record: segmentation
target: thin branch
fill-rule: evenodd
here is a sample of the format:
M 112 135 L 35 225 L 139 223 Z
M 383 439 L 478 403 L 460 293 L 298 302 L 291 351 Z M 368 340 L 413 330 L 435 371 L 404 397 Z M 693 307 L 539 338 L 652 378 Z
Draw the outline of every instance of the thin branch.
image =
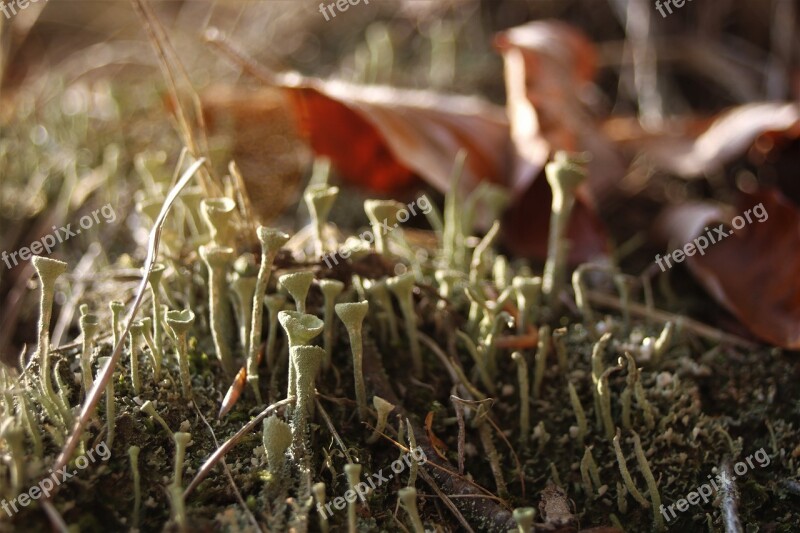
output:
M 197 141 L 192 127 L 187 118 L 180 99 L 173 63 L 182 75 L 185 82 L 191 87 L 188 74 L 179 59 L 165 31 L 146 0 L 131 0 L 134 10 L 141 18 L 149 39 L 155 50 L 162 73 L 167 83 L 170 99 L 172 100 L 178 124 L 178 128 L 185 144 L 191 154 L 197 159 L 202 155 L 208 158 L 208 148 L 204 120 L 202 116 L 202 106 L 198 96 L 192 88 L 190 98 L 195 109 L 202 137 L 202 147 Z M 219 188 L 214 180 L 208 179 L 206 174 L 201 173 L 201 184 L 206 194 L 212 196 L 219 194 Z M 213 167 L 209 164 L 204 167 L 209 176 L 214 176 Z
M 348 463 L 352 463 L 353 462 L 351 458 L 348 453 L 347 448 L 344 443 L 337 431 L 331 420 L 329 415 L 322 405 L 318 398 L 315 397 L 316 405 L 325 422 L 343 453 Z
M 225 461 L 223 459 L 222 464 L 224 472 L 229 481 L 231 487 L 244 512 L 256 530 L 263 531 L 257 520 L 247 505 Z M 193 400 L 192 404 L 197 414 L 207 428 L 211 436 L 215 446 L 219 449 L 219 443 L 216 437 L 214 430 L 200 410 L 197 405 Z
M 721 468 L 721 474 L 718 478 L 720 485 L 721 503 L 720 503 L 725 533 L 742 533 L 742 527 L 738 515 L 738 491 L 732 474 L 730 462 L 726 461 Z
M 434 491 L 458 520 L 460 524 L 464 527 L 464 531 L 474 533 L 474 531 L 461 513 L 452 501 L 449 496 L 444 493 L 438 486 L 432 476 L 429 475 L 424 469 L 420 469 L 419 472 L 420 476 Z
M 680 322 L 681 327 L 707 339 L 720 343 L 726 343 L 736 346 L 752 349 L 759 346 L 755 343 L 724 332 L 700 322 L 681 315 L 658 310 L 648 310 L 646 306 L 633 302 L 628 302 L 627 306 L 631 314 L 649 318 L 663 323 L 672 322 Z M 619 310 L 623 308 L 618 298 L 590 290 L 586 292 L 588 299 L 594 303 Z
M 105 389 L 122 354 L 124 345 L 127 339 L 129 331 L 145 295 L 148 282 L 148 275 L 156 259 L 163 225 L 171 207 L 181 191 L 205 162 L 205 159 L 199 159 L 192 164 L 183 175 L 178 183 L 170 191 L 162 206 L 161 210 L 150 233 L 147 255 L 143 268 L 143 274 L 136 295 L 125 322 L 124 329 L 110 358 L 99 374 L 91 391 L 87 393 L 80 415 L 75 424 L 72 432 L 54 465 L 52 470 L 58 470 L 66 466 L 80 441 L 82 434 L 94 413 L 96 407 L 101 398 L 105 393 Z
M 50 521 L 53 528 L 61 533 L 68 533 L 69 530 L 61 515 L 50 500 L 43 500 L 41 504 Z
M 187 498 L 192 491 L 201 483 L 214 467 L 225 455 L 230 449 L 234 447 L 243 436 L 250 432 L 265 418 L 274 411 L 279 408 L 294 402 L 295 396 L 290 397 L 270 405 L 250 421 L 235 434 L 227 440 L 206 460 L 184 492 L 182 497 Z

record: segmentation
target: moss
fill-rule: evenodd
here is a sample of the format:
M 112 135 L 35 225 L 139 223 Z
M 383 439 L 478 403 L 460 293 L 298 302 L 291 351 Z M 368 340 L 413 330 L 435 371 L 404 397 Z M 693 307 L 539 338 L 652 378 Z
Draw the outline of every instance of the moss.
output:
M 613 444 L 595 420 L 593 371 L 607 393 L 611 425 L 623 426 L 623 392 L 630 387 L 630 408 L 624 418 L 638 435 L 663 503 L 668 506 L 697 488 L 727 456 L 737 461 L 763 447 L 773 462 L 767 467 L 750 469 L 740 482 L 740 516 L 744 526 L 793 532 L 800 521 L 800 498 L 785 485 L 798 479 L 800 418 L 797 356 L 768 348 L 746 349 L 710 343 L 675 324 L 667 327 L 631 316 L 628 330 L 621 315 L 593 307 L 590 314 L 614 331 L 596 369 L 591 365 L 596 322 L 565 310 L 560 314 L 539 305 L 533 293 L 517 306 L 529 307 L 522 324 L 560 328 L 555 353 L 538 359 L 539 399 L 531 404 L 531 421 L 539 426 L 540 441 L 523 449 L 510 447 L 493 431 L 502 477 L 508 487 L 508 509 L 527 506 L 538 499 L 551 478 L 558 478 L 583 527 L 608 526 L 615 514 L 628 531 L 650 530 L 654 514 L 621 490 L 628 512 L 620 513 L 617 486 L 623 482 Z M 191 308 L 198 317 L 188 349 L 194 405 L 182 399 L 179 360 L 174 342 L 164 343 L 163 373 L 157 381 L 142 369 L 139 397 L 132 388 L 129 352 L 127 346 L 115 375 L 116 425 L 111 460 L 106 464 L 93 463 L 53 500 L 66 522 L 87 532 L 130 528 L 134 506 L 133 479 L 126 450 L 138 446 L 142 494 L 141 531 L 161 531 L 171 515 L 165 488 L 173 474 L 173 437 L 139 410 L 139 401 L 154 401 L 169 428 L 192 433 L 195 443 L 186 451 L 184 485 L 218 445 L 199 414 L 207 418 L 218 443 L 234 435 L 265 404 L 244 391 L 231 413 L 216 421 L 220 400 L 232 383 L 213 360 L 214 343 L 207 319 L 209 286 L 203 281 L 194 246 L 199 240 L 162 254 L 169 265 L 161 282 L 161 294 L 181 308 Z M 424 364 L 416 376 L 409 352 L 373 331 L 373 322 L 366 319 L 362 332 L 366 397 L 378 394 L 396 404 L 415 427 L 416 440 L 441 439 L 439 451 L 457 465 L 459 433 L 450 396 L 454 386 L 445 363 L 457 364 L 475 387 L 494 400 L 491 415 L 502 431 L 515 436 L 520 427 L 517 363 L 509 357 L 512 351 L 498 342 L 495 372 L 490 377 L 455 332 L 462 331 L 477 346 L 481 339 L 469 326 L 469 304 L 460 287 L 468 276 L 464 259 L 467 237 L 447 227 L 453 257 L 437 257 L 435 248 L 421 264 L 421 279 L 410 279 L 411 290 L 403 293 L 418 330 L 443 348 L 444 362 L 423 346 Z M 304 508 L 295 476 L 308 471 L 312 482 L 324 482 L 329 502 L 349 489 L 343 470 L 345 455 L 318 411 L 309 420 L 309 470 L 290 464 L 287 471 L 267 475 L 259 434 L 246 435 L 224 460 L 250 511 L 272 530 L 285 530 L 288 524 L 305 518 L 311 531 L 319 526 L 315 509 Z M 367 444 L 370 432 L 355 414 L 355 369 L 344 325 L 333 320 L 329 366 L 316 380 L 317 396 L 352 459 L 362 466 L 361 479 L 391 465 L 400 453 L 384 436 Z M 108 301 L 132 297 L 136 281 L 125 277 L 142 252 L 110 240 L 103 243 L 111 260 L 84 297 L 103 324 L 95 337 L 94 356 L 111 356 Z M 196 529 L 248 528 L 249 521 L 219 466 L 186 500 L 187 521 Z M 49 412 L 31 400 L 32 426 L 42 428 L 41 449 L 26 435 L 25 458 L 30 476 L 41 477 L 60 448 L 59 409 Z M 323 276 L 345 283 L 340 300 L 352 299 L 351 277 L 356 272 L 371 288 L 391 275 L 398 259 L 369 253 L 355 262 L 342 261 Z M 396 493 L 408 477 L 403 474 L 374 490 L 366 506 L 359 506 L 358 524 L 370 530 L 393 530 Z M 139 165 L 122 153 L 114 171 L 156 198 L 156 189 L 143 182 L 142 175 L 152 176 L 154 183 L 168 183 L 172 170 L 163 158 L 142 152 Z M 50 366 L 72 393 L 65 399 L 73 408 L 81 398 L 73 376 L 80 371 L 81 345 L 51 349 Z M 476 429 L 466 427 L 466 472 L 475 483 L 491 489 L 496 483 Z M 668 524 L 671 529 L 693 531 L 705 528 L 709 514 L 713 528 L 722 529 L 718 510 L 710 504 L 693 507 Z M 262 294 L 276 297 L 270 271 L 315 270 L 323 267 L 296 263 L 289 253 L 270 249 L 269 267 L 262 272 Z M 437 513 L 436 497 L 419 481 L 419 513 L 429 526 L 440 520 L 452 530 L 460 526 L 447 512 Z M 29 179 L 32 154 L 19 143 L 24 161 L 0 160 L 8 191 Z M 288 390 L 284 333 L 276 328 L 273 362 L 265 372 L 276 372 L 276 390 L 282 395 Z M 18 531 L 47 530 L 50 526 L 40 508 L 30 506 L 7 520 Z M 650 499 L 634 446 L 625 431 L 620 446 L 635 485 Z M 102 146 L 79 137 L 92 163 L 78 162 L 80 173 L 109 172 L 102 164 Z M 104 438 L 104 408 L 85 434 L 87 449 Z M 502 279 L 535 279 L 530 270 L 512 262 L 502 268 Z M 306 301 L 308 316 L 326 314 L 319 292 L 312 288 Z M 495 304 L 493 281 L 481 278 L 476 294 Z M 155 132 L 174 163 L 179 151 L 168 133 Z M 495 516 L 467 516 L 475 530 L 489 530 Z M 369 307 L 393 314 L 398 311 L 368 291 Z M 59 116 L 56 112 L 47 127 L 69 147 Z M 575 405 L 582 405 L 588 424 L 577 439 Z M 347 512 L 337 512 L 329 520 L 333 532 L 346 528 Z M 133 197 L 109 177 L 107 193 L 123 199 Z M 476 276 L 486 275 L 494 250 L 488 248 Z M 597 479 L 587 461 L 580 469 L 587 445 L 598 468 Z M 397 417 L 390 416 L 384 434 L 396 440 Z M 152 143 L 160 141 L 130 139 L 133 153 Z M 63 247 L 64 254 L 78 260 L 82 248 Z M 416 344 L 401 330 L 399 346 L 409 348 Z M 38 376 L 42 365 L 34 359 L 26 376 Z M 164 235 L 181 233 L 171 218 Z M 516 332 L 503 330 L 495 338 L 504 342 Z M 656 345 L 655 357 L 644 358 L 648 344 Z M 617 361 L 627 350 L 631 357 L 622 369 Z M 532 363 L 534 345 L 520 350 Z M 427 413 L 434 413 L 428 433 L 424 428 Z M 134 255 L 115 259 L 120 247 Z M 11 374 L 28 388 L 36 383 Z M 56 169 L 53 179 L 61 184 L 65 177 Z M 685 296 L 687 308 L 695 304 L 692 294 Z M 256 332 L 259 348 L 266 327 Z M 27 119 L 20 119 L 20 128 L 34 125 Z M 377 389 L 381 382 L 389 383 L 387 391 Z M 519 478 L 525 479 L 525 498 Z

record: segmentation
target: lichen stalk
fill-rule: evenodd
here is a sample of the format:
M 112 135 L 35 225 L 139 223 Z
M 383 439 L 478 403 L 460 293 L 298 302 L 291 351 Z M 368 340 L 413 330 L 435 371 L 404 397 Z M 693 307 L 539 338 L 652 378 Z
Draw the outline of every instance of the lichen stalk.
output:
M 162 326 L 161 322 L 162 318 L 159 288 L 165 268 L 163 264 L 158 263 L 154 263 L 151 268 L 147 276 L 151 292 L 152 306 L 152 342 L 151 350 L 156 361 L 155 376 L 157 382 L 160 378 L 161 363 L 163 359 L 163 349 Z
M 406 510 L 413 529 L 415 533 L 424 533 L 425 529 L 419 514 L 416 501 L 417 495 L 417 490 L 413 487 L 404 487 L 398 491 L 398 496 L 404 509 Z
M 61 405 L 60 398 L 56 395 L 52 385 L 49 355 L 49 342 L 50 336 L 49 331 L 52 314 L 56 280 L 66 271 L 68 264 L 61 261 L 40 256 L 34 256 L 31 261 L 39 276 L 41 289 L 39 314 L 37 350 L 35 356 L 39 361 L 41 385 L 44 394 L 52 405 L 57 407 L 63 418 L 66 407 Z
M 277 477 L 280 473 L 283 467 L 285 460 L 285 453 L 292 441 L 292 432 L 290 426 L 273 414 L 264 420 L 263 425 L 262 440 L 270 474 Z
M 626 487 L 629 492 L 639 504 L 646 508 L 650 507 L 649 503 L 637 488 L 634 483 L 627 467 L 626 459 L 625 458 L 620 445 L 620 432 L 617 427 L 616 434 L 613 438 L 613 446 L 621 474 Z
M 113 300 L 109 304 L 112 321 L 111 319 L 112 338 L 113 346 L 117 346 L 120 338 L 121 329 L 123 328 L 121 315 L 124 310 L 124 305 L 123 301 Z
M 575 415 L 577 424 L 578 431 L 577 438 L 579 442 L 583 442 L 588 432 L 588 424 L 586 419 L 585 412 L 580 401 L 580 399 L 572 382 L 570 381 L 568 385 L 570 399 L 573 411 Z
M 326 514 L 322 511 L 325 505 L 326 497 L 326 486 L 324 482 L 317 482 L 312 487 L 312 492 L 317 504 L 317 509 L 319 512 L 319 526 L 322 533 L 328 533 L 329 527 L 328 518 Z
M 138 462 L 140 452 L 140 448 L 137 446 L 129 446 L 128 453 L 134 489 L 134 506 L 132 516 L 132 525 L 134 529 L 138 528 L 141 505 L 141 483 Z
M 388 247 L 388 232 L 386 228 L 390 230 L 397 228 L 399 224 L 397 218 L 398 212 L 404 208 L 403 204 L 393 200 L 366 200 L 364 203 L 364 209 L 371 223 L 372 232 L 374 239 L 376 252 L 381 255 L 385 255 L 389 252 Z
M 324 350 L 316 346 L 296 346 L 291 349 L 290 362 L 295 368 L 297 399 L 293 415 L 292 433 L 293 437 L 293 448 L 296 457 L 306 455 L 305 444 L 305 439 L 307 431 L 307 421 L 310 415 L 314 400 L 315 380 L 325 356 Z
M 187 335 L 193 324 L 195 319 L 194 313 L 190 310 L 186 309 L 181 311 L 168 311 L 166 315 L 167 324 L 172 330 L 177 339 L 177 351 L 179 362 L 181 384 L 183 397 L 189 400 L 192 396 L 192 389 L 187 350 Z
M 148 400 L 144 402 L 140 408 L 140 411 L 146 414 L 154 419 L 167 433 L 172 439 L 173 433 L 169 427 L 164 419 L 159 415 L 155 409 L 153 402 Z
M 91 390 L 93 385 L 93 380 L 91 359 L 93 344 L 93 340 L 100 326 L 99 318 L 95 315 L 89 314 L 84 314 L 79 319 L 79 324 L 82 334 L 81 351 L 80 362 L 84 394 Z
M 174 435 L 175 449 L 175 460 L 173 481 L 169 487 L 169 491 L 172 508 L 172 517 L 181 532 L 187 531 L 187 519 L 183 494 L 182 478 L 183 470 L 183 463 L 185 459 L 185 451 L 191 440 L 191 434 L 183 432 L 176 432 Z
M 320 288 L 324 298 L 324 327 L 323 338 L 325 353 L 325 359 L 323 363 L 323 368 L 326 369 L 330 367 L 331 358 L 333 349 L 334 337 L 334 321 L 336 298 L 344 289 L 344 285 L 341 281 L 332 279 L 324 279 L 319 282 Z
M 344 469 L 350 490 L 355 491 L 356 487 L 359 483 L 362 467 L 360 464 L 349 463 L 344 466 Z M 357 513 L 356 502 L 355 498 L 353 501 L 348 500 L 348 533 L 357 533 L 356 525 Z
M 245 355 L 249 354 L 249 346 L 253 299 L 255 291 L 257 280 L 255 268 L 252 262 L 252 254 L 244 254 L 237 259 L 234 264 L 235 275 L 231 287 L 236 297 L 237 321 L 239 328 L 239 334 L 242 350 Z
M 540 277 L 516 276 L 512 280 L 512 286 L 515 291 L 517 299 L 517 306 L 519 315 L 517 325 L 519 334 L 525 334 L 528 325 L 533 323 L 536 319 L 535 313 L 538 306 L 540 298 L 542 281 Z
M 289 239 L 288 235 L 277 230 L 260 225 L 257 229 L 257 236 L 261 245 L 261 256 L 255 291 L 253 296 L 252 313 L 250 330 L 249 351 L 247 361 L 248 375 L 258 377 L 257 366 L 258 351 L 261 342 L 264 300 L 274 260 L 280 249 Z
M 314 278 L 313 272 L 309 271 L 299 271 L 282 275 L 279 279 L 279 284 L 284 287 L 291 296 L 295 302 L 296 308 L 299 313 L 306 313 L 306 303 L 307 295 Z
M 518 384 L 520 399 L 520 442 L 523 446 L 528 441 L 530 430 L 530 398 L 529 394 L 530 388 L 528 376 L 528 367 L 522 352 L 513 352 L 512 357 L 517 366 Z
M 423 372 L 423 362 L 419 344 L 416 326 L 417 317 L 414 309 L 413 292 L 415 280 L 414 275 L 409 272 L 400 276 L 387 279 L 386 284 L 395 295 L 400 306 L 404 319 L 412 357 L 413 371 L 416 376 L 421 376 Z
M 295 311 L 280 311 L 278 314 L 278 320 L 284 329 L 288 338 L 289 349 L 290 355 L 288 367 L 288 383 L 287 398 L 291 396 L 296 396 L 296 385 L 295 366 L 292 361 L 291 356 L 292 349 L 296 347 L 309 344 L 311 340 L 320 334 L 324 328 L 323 322 L 317 316 L 302 313 Z M 293 410 L 287 407 L 286 412 L 287 416 L 291 415 Z
M 580 463 L 580 469 L 582 480 L 587 497 L 591 497 L 593 493 L 593 484 L 598 490 L 602 485 L 599 476 L 599 469 L 593 457 L 590 446 L 586 446 L 585 451 Z
M 660 495 L 656 481 L 651 470 L 641 443 L 639 435 L 635 432 L 633 432 L 634 447 L 635 455 L 641 471 L 645 479 L 652 504 L 654 519 L 654 523 L 656 531 L 665 531 L 665 525 L 660 511 L 661 505 Z
M 376 442 L 381 435 L 386 426 L 389 414 L 396 406 L 376 395 L 373 398 L 373 405 L 377 413 L 377 418 L 375 427 L 372 434 L 367 440 L 368 445 Z
M 545 375 L 547 357 L 550 350 L 551 339 L 550 334 L 550 326 L 544 325 L 539 328 L 538 337 L 538 346 L 535 355 L 535 370 L 533 388 L 533 397 L 537 400 L 541 398 L 541 390 Z
M 216 354 L 226 374 L 232 376 L 237 373 L 228 340 L 228 333 L 225 328 L 226 318 L 227 300 L 224 295 L 226 291 L 226 272 L 235 252 L 232 248 L 213 246 L 200 246 L 200 254 L 208 269 L 209 275 L 209 302 L 210 324 Z
M 341 320 L 345 325 L 348 332 L 353 358 L 353 365 L 356 399 L 360 420 L 363 421 L 367 420 L 368 412 L 366 401 L 366 392 L 363 371 L 363 348 L 362 335 L 363 321 L 369 308 L 368 303 L 365 299 L 364 301 L 357 303 L 341 303 L 335 305 L 335 311 Z
M 548 245 L 548 254 L 544 270 L 542 285 L 543 294 L 548 304 L 556 307 L 558 296 L 561 292 L 566 274 L 566 253 L 567 249 L 566 236 L 569 219 L 575 203 L 575 193 L 580 184 L 586 179 L 585 156 L 563 152 L 557 152 L 552 162 L 547 164 L 545 168 L 546 178 L 552 191 L 551 218 Z
M 139 339 L 143 332 L 144 328 L 144 324 L 140 321 L 136 321 L 131 324 L 129 336 L 130 360 L 131 380 L 133 391 L 138 396 L 141 392 L 141 383 L 139 367 Z
M 315 251 L 316 257 L 321 257 L 325 254 L 324 231 L 324 227 L 326 223 L 331 209 L 338 195 L 339 190 L 338 187 L 330 187 L 326 185 L 312 185 L 307 188 L 304 194 L 304 198 L 310 213 L 312 221 L 312 226 L 314 233 Z
M 524 508 L 516 508 L 513 512 L 513 517 L 518 526 L 517 533 L 529 533 L 532 531 L 536 513 L 534 507 L 528 507 Z
M 106 442 L 109 448 L 112 447 L 115 434 L 115 425 L 116 411 L 114 389 L 114 378 L 108 380 L 105 393 L 106 405 L 106 413 L 107 431 Z M 100 371 L 108 364 L 111 359 L 110 357 L 100 357 L 98 359 Z

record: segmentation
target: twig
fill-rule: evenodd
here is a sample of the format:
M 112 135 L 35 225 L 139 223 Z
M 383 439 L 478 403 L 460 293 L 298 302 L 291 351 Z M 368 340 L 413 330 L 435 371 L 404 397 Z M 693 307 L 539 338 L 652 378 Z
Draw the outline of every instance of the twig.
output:
M 325 422 L 343 453 L 348 463 L 352 463 L 352 460 L 348 453 L 347 448 L 344 443 L 337 431 L 330 418 L 327 412 L 324 408 L 319 400 L 319 398 L 315 397 L 315 402 L 317 407 Z
M 43 500 L 41 504 L 50 521 L 53 528 L 62 533 L 68 533 L 69 530 L 61 515 L 50 500 Z
M 193 163 L 169 193 L 165 201 L 150 233 L 147 255 L 143 268 L 143 274 L 136 295 L 125 322 L 124 329 L 110 358 L 99 374 L 91 391 L 87 393 L 81 412 L 70 436 L 56 461 L 53 470 L 58 470 L 66 466 L 72 454 L 80 441 L 82 434 L 94 413 L 96 406 L 105 392 L 106 387 L 121 356 L 132 323 L 143 300 L 148 282 L 148 275 L 156 259 L 163 225 L 169 210 L 181 191 L 204 163 L 205 159 L 200 159 Z
M 450 464 L 438 458 L 423 428 L 414 427 L 414 431 L 419 445 L 429 459 L 425 466 L 435 469 L 430 475 L 441 487 L 445 494 L 475 495 L 475 500 L 468 500 L 458 506 L 460 511 L 481 522 L 485 531 L 506 532 L 517 527 L 510 510 L 506 506 L 503 501 L 482 487 L 458 474 L 458 472 L 448 467 Z M 396 409 L 401 416 L 408 416 L 403 407 L 401 402 L 390 385 L 381 364 L 381 359 L 371 339 L 367 337 L 364 344 L 364 372 L 366 377 L 377 395 L 396 405 Z
M 507 349 L 517 351 L 537 347 L 539 338 L 538 332 L 521 335 L 510 335 L 498 337 L 495 344 L 498 349 Z
M 632 314 L 655 320 L 663 323 L 680 321 L 682 327 L 702 337 L 718 342 L 751 349 L 758 347 L 756 343 L 746 340 L 734 335 L 726 333 L 710 326 L 684 316 L 659 310 L 648 310 L 646 306 L 632 302 L 628 302 L 627 307 Z M 622 310 L 622 303 L 615 297 L 593 291 L 586 291 L 588 299 L 596 304 L 603 305 L 618 310 Z
M 509 496 L 507 488 L 499 462 L 499 456 L 492 439 L 490 427 L 485 421 L 478 427 L 479 437 L 489 462 L 490 468 L 494 478 L 497 491 L 500 497 L 505 499 Z
M 730 462 L 726 461 L 721 468 L 721 474 L 718 478 L 720 482 L 720 493 L 722 497 L 720 505 L 721 509 L 724 527 L 726 533 L 742 533 L 742 527 L 738 515 L 738 493 L 731 470 Z
M 255 517 L 247 505 L 225 461 L 222 460 L 223 469 L 233 491 L 242 508 L 254 527 L 258 531 L 263 531 Z M 219 449 L 219 444 L 214 431 L 212 427 L 199 409 L 195 401 L 192 399 L 192 404 L 197 414 L 209 431 L 215 446 Z
M 270 405 L 250 421 L 235 434 L 227 440 L 206 460 L 184 492 L 182 497 L 186 498 L 209 473 L 214 466 L 219 462 L 230 449 L 233 448 L 244 435 L 252 431 L 261 421 L 274 411 L 279 408 L 294 402 L 295 396 L 290 397 Z
M 420 469 L 419 472 L 420 476 L 435 492 L 457 519 L 464 528 L 464 531 L 474 533 L 474 531 L 448 495 L 447 495 L 440 489 L 431 475 L 427 473 L 424 469 Z
M 518 473 L 519 481 L 521 485 L 521 491 L 523 500 L 526 496 L 526 493 L 524 477 L 524 472 L 518 456 L 514 450 L 514 448 L 508 440 L 503 432 L 494 420 L 487 416 L 487 420 L 492 426 L 508 448 L 514 461 Z
M 458 436 L 458 443 L 457 447 L 458 451 L 458 464 L 459 474 L 464 475 L 465 444 L 465 430 L 464 409 L 463 405 L 458 397 L 451 394 L 451 400 L 454 406 L 456 413 L 459 431 Z

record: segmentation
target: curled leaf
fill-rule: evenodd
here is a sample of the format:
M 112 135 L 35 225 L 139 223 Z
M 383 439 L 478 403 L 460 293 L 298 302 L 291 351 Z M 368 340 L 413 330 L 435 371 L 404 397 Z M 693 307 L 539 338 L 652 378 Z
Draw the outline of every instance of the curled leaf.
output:
M 446 460 L 445 452 L 447 451 L 447 447 L 445 443 L 435 435 L 432 429 L 432 426 L 434 418 L 434 411 L 429 411 L 425 419 L 425 427 L 428 438 L 434 450 L 441 459 Z
M 662 224 L 671 228 L 670 235 L 677 248 L 701 238 L 718 240 L 709 244 L 702 254 L 688 250 L 692 255 L 685 258 L 690 271 L 714 298 L 734 315 L 756 336 L 775 345 L 793 349 L 800 349 L 800 279 L 797 275 L 800 270 L 800 210 L 776 189 L 764 189 L 752 194 L 743 195 L 736 210 L 726 210 L 706 205 L 673 208 L 662 218 Z M 720 238 L 722 231 L 727 237 Z
M 683 177 L 697 177 L 721 170 L 724 165 L 745 154 L 759 137 L 767 133 L 782 132 L 792 136 L 800 136 L 800 105 L 785 103 L 756 103 L 736 107 L 721 114 L 701 133 L 696 136 L 690 134 L 678 137 L 660 136 L 645 143 L 643 153 L 658 167 Z

